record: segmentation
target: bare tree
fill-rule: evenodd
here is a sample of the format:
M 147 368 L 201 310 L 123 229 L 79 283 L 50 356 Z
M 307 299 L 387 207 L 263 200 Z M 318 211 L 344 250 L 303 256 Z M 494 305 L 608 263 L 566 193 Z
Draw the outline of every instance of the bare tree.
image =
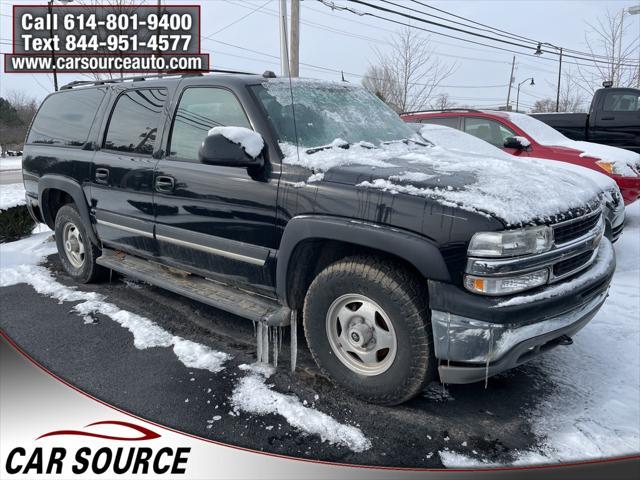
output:
M 389 40 L 390 48 L 386 51 L 374 48 L 377 64 L 370 67 L 363 81 L 363 86 L 381 98 L 397 112 L 425 109 L 428 105 L 441 82 L 451 75 L 455 69 L 455 64 L 446 64 L 437 58 L 430 47 L 428 38 L 422 37 L 410 27 L 406 27 Z
M 613 14 L 609 11 L 594 24 L 587 23 L 589 30 L 585 34 L 585 42 L 591 61 L 588 66 L 576 65 L 578 73 L 577 78 L 577 85 L 584 91 L 591 95 L 596 89 L 601 87 L 602 81 L 612 81 L 614 87 L 631 87 L 640 85 L 640 70 L 638 54 L 640 47 L 640 37 L 638 33 L 638 25 L 632 21 L 624 22 L 623 17 L 626 13 L 622 10 L 618 13 Z
M 434 101 L 432 101 L 430 105 L 432 109 L 444 110 L 456 107 L 458 105 L 453 101 L 451 100 L 449 94 L 445 93 L 441 93 L 436 97 Z
M 558 110 L 560 112 L 584 112 L 586 109 L 586 97 L 584 91 L 579 88 L 580 79 L 570 70 L 566 70 L 561 83 L 561 87 Z M 551 98 L 545 98 L 535 101 L 531 113 L 555 112 L 556 100 Z M 555 88 L 555 83 L 550 85 Z

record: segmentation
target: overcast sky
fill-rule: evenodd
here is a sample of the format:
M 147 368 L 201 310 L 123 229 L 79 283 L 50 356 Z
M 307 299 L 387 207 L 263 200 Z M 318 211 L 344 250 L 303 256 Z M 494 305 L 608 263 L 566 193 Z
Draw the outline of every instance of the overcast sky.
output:
M 347 12 L 334 11 L 315 0 L 303 0 L 301 8 L 301 76 L 340 80 L 340 70 L 345 71 L 345 79 L 358 84 L 370 61 L 374 60 L 373 47 L 388 48 L 387 39 L 400 27 L 376 18 L 358 16 Z M 211 68 L 224 68 L 260 72 L 269 69 L 279 74 L 279 34 L 277 20 L 278 0 L 188 0 L 164 2 L 170 4 L 185 3 L 202 5 L 202 22 L 203 50 L 211 54 Z M 423 2 L 488 25 L 566 48 L 586 50 L 584 39 L 587 22 L 594 23 L 608 11 L 615 13 L 639 2 L 626 0 L 590 1 L 424 1 Z M 492 106 L 505 103 L 509 76 L 513 54 L 430 34 L 432 49 L 445 62 L 457 64 L 455 71 L 439 92 L 448 93 L 455 102 L 469 105 Z M 522 85 L 520 102 L 526 107 L 531 106 L 537 98 L 554 97 L 557 74 L 557 56 L 546 54 L 541 57 L 519 53 L 516 57 L 516 84 L 528 77 L 535 77 L 536 86 Z M 52 90 L 52 77 L 47 74 L 7 74 L 2 70 L 0 82 L 0 95 L 5 96 L 13 90 L 23 91 L 40 99 Z M 4 42 L 11 37 L 11 4 L 44 4 L 45 0 L 0 0 L 0 36 Z M 634 36 L 640 36 L 640 15 L 628 16 L 624 19 L 629 27 L 626 41 L 632 41 Z M 68 74 L 59 76 L 60 85 L 82 77 Z M 0 52 L 10 52 L 10 46 L 2 43 Z M 332 0 L 338 5 L 345 5 L 345 0 Z M 367 10 L 353 4 L 354 9 Z

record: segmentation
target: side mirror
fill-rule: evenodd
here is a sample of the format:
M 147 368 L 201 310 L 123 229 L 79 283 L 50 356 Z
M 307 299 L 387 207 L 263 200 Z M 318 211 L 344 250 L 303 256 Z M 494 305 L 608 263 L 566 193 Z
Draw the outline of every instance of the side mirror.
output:
M 519 150 L 527 150 L 530 146 L 530 142 L 526 138 L 519 136 L 513 136 L 511 137 L 507 137 L 504 142 L 504 148 L 511 148 Z
M 215 127 L 210 130 L 208 135 L 200 146 L 198 153 L 198 158 L 201 163 L 212 165 L 243 167 L 263 166 L 263 159 L 261 154 L 264 147 L 264 142 L 261 135 L 252 130 L 242 127 Z

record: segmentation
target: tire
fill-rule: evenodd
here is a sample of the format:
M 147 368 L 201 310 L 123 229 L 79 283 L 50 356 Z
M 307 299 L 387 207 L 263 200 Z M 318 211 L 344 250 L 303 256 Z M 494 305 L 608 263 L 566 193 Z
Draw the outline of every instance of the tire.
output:
M 86 232 L 86 228 L 74 204 L 66 204 L 58 210 L 55 221 L 55 237 L 60 260 L 66 272 L 76 281 L 80 283 L 89 283 L 98 281 L 106 277 L 108 270 L 96 264 L 96 260 L 101 254 L 101 250 L 91 242 Z
M 319 368 L 336 383 L 364 401 L 384 405 L 395 405 L 406 401 L 418 394 L 428 382 L 435 378 L 436 362 L 432 349 L 432 338 L 426 288 L 421 278 L 391 261 L 371 256 L 355 256 L 337 261 L 320 272 L 309 287 L 304 303 L 303 320 L 308 346 Z

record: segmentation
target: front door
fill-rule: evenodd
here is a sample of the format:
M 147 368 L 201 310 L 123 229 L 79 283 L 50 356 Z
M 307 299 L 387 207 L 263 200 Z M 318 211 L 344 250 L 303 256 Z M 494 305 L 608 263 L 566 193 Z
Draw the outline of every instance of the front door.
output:
M 152 255 L 158 252 L 153 236 L 154 213 L 153 208 L 153 180 L 154 170 L 157 160 L 153 155 L 156 148 L 156 139 L 167 94 L 166 88 L 140 88 L 121 92 L 117 98 L 107 123 L 100 150 L 96 153 L 92 167 L 91 202 L 96 219 L 99 238 L 108 246 L 140 255 Z
M 198 149 L 211 127 L 218 126 L 235 126 L 253 128 L 236 96 L 229 90 L 223 88 L 192 86 L 184 89 L 176 107 L 168 143 L 167 154 L 157 165 L 154 184 L 155 192 L 154 198 L 156 214 L 156 236 L 162 261 L 208 277 L 270 293 L 274 285 L 268 266 L 269 257 L 276 247 L 274 235 L 278 179 L 268 173 L 253 174 L 246 168 L 208 165 L 198 162 Z

